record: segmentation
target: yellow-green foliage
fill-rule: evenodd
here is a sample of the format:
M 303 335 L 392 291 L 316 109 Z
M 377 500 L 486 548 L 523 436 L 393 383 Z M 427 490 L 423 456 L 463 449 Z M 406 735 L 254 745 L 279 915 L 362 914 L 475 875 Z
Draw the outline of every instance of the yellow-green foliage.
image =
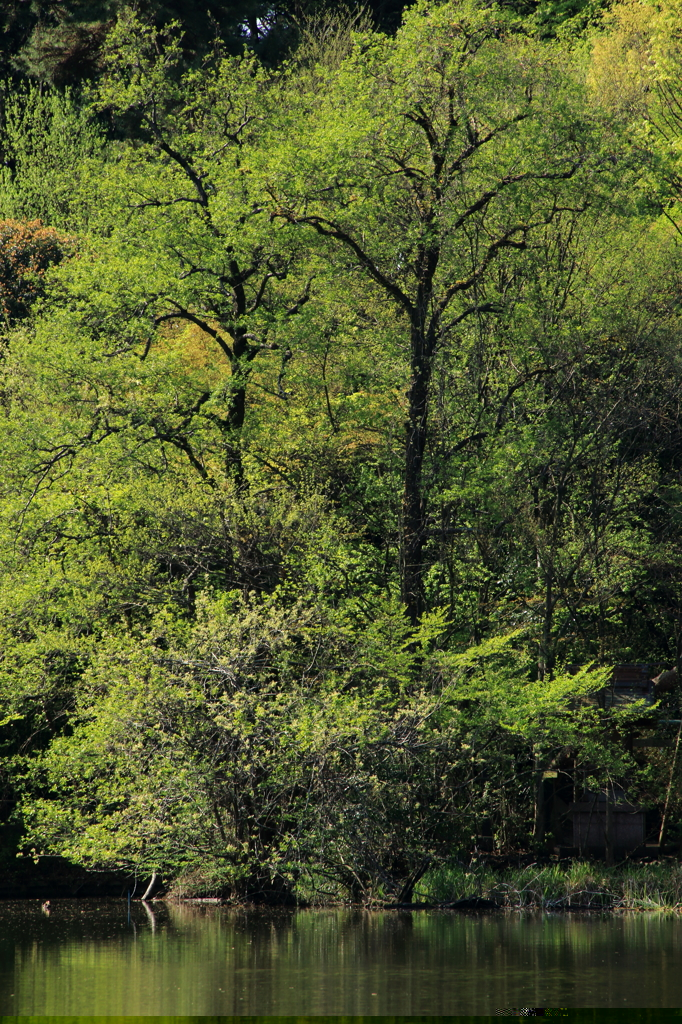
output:
M 46 222 L 49 239 L 74 238 L 59 266 L 17 262 L 16 243 L 38 229 L 10 222 L 7 286 L 32 298 L 4 327 L 0 352 L 0 783 L 23 853 L 65 856 L 89 866 L 161 871 L 181 892 L 226 891 L 244 897 L 387 900 L 491 894 L 511 906 L 672 904 L 677 898 L 673 873 L 652 866 L 623 876 L 581 864 L 502 874 L 450 867 L 454 856 L 467 863 L 484 820 L 496 850 L 548 852 L 561 835 L 543 834 L 535 807 L 544 768 L 561 772 L 573 791 L 621 789 L 652 812 L 667 800 L 668 841 L 680 836 L 681 792 L 671 750 L 628 745 L 648 715 L 679 716 L 674 693 L 652 707 L 602 709 L 595 696 L 619 661 L 671 664 L 678 658 L 682 584 L 679 408 L 682 401 L 681 303 L 677 6 L 616 5 L 599 21 L 561 35 L 494 4 L 419 1 L 393 37 L 334 18 L 281 66 L 218 47 L 207 62 L 190 64 L 178 36 L 160 35 L 129 6 L 109 29 L 97 79 L 81 96 L 7 88 L 0 113 L 3 215 Z

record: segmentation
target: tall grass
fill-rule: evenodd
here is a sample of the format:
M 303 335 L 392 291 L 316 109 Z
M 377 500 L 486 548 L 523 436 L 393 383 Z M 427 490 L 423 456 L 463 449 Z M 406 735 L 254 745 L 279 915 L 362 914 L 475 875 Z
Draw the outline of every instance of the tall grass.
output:
M 455 864 L 431 870 L 423 877 L 414 893 L 413 900 L 438 905 L 476 897 L 492 900 L 501 907 L 516 909 L 577 909 L 682 911 L 682 864 L 663 862 L 608 867 L 597 863 L 576 861 L 566 866 L 554 864 L 497 870 L 484 862 L 467 867 Z M 330 906 L 348 903 L 348 891 L 325 876 L 312 875 L 299 878 L 295 893 L 301 902 L 310 906 Z M 220 895 L 229 890 L 229 880 L 214 871 L 197 869 L 175 882 L 169 897 L 182 899 Z M 369 905 L 378 907 L 393 903 L 396 895 L 380 891 L 369 898 Z
M 532 865 L 524 868 L 496 870 L 484 864 L 465 867 L 456 865 L 435 869 L 423 877 L 414 899 L 440 904 L 475 897 L 493 900 L 501 906 L 510 908 L 647 910 L 682 910 L 682 864 L 664 863 L 612 867 L 586 862 L 574 862 L 565 867 L 556 864 L 541 866 Z

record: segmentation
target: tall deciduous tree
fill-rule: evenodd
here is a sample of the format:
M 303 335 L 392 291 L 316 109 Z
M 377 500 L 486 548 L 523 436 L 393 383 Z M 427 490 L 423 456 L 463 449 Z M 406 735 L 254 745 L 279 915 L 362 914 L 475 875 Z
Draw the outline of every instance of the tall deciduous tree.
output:
M 586 131 L 584 113 L 578 114 L 560 52 L 516 32 L 514 20 L 494 9 L 448 3 L 435 7 L 421 2 L 409 14 L 395 41 L 369 35 L 357 40 L 354 52 L 311 106 L 308 97 L 292 118 L 293 143 L 285 173 L 274 173 L 270 190 L 273 216 L 315 234 L 328 243 L 329 256 L 392 307 L 404 326 L 411 375 L 405 427 L 402 545 L 402 595 L 412 622 L 417 620 L 423 608 L 422 582 L 428 511 L 422 476 L 429 433 L 430 390 L 436 353 L 456 340 L 459 324 L 491 307 L 480 299 L 481 285 L 496 263 L 525 248 L 532 231 L 551 221 L 563 206 L 581 207 L 580 184 L 594 142 Z
M 252 171 L 253 155 L 266 141 L 277 119 L 268 74 L 250 57 L 224 59 L 206 71 L 182 73 L 181 43 L 174 34 L 161 36 L 129 12 L 109 35 L 105 57 L 107 66 L 100 90 L 100 106 L 114 117 L 135 118 L 138 139 L 121 145 L 117 160 L 105 163 L 99 183 L 90 183 L 100 213 L 90 225 L 89 253 L 62 278 L 64 300 L 60 315 L 75 320 L 108 351 L 109 360 L 145 361 L 165 325 L 192 324 L 213 341 L 218 384 L 195 391 L 182 407 L 182 437 L 156 418 L 158 436 L 183 449 L 203 478 L 211 474 L 188 440 L 198 418 L 223 432 L 226 462 L 240 475 L 239 435 L 244 422 L 246 387 L 253 362 L 260 353 L 277 351 L 286 362 L 288 351 L 278 340 L 278 327 L 301 311 L 309 300 L 309 277 L 295 274 L 296 254 L 279 234 L 269 228 Z M 69 329 L 63 319 L 60 331 L 68 347 Z

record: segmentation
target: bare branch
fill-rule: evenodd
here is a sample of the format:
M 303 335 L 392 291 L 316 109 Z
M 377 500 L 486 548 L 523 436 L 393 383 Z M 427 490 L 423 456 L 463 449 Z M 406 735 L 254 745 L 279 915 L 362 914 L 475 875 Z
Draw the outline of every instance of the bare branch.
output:
M 168 297 L 167 301 L 177 309 L 177 313 L 163 315 L 155 319 L 155 324 L 172 319 L 182 319 L 193 323 L 198 326 L 206 333 L 215 340 L 230 362 L 234 362 L 234 355 L 232 350 L 219 331 L 214 328 L 205 320 L 185 308 L 174 299 Z
M 332 221 L 320 216 L 304 216 L 298 215 L 292 211 L 280 209 L 270 215 L 274 218 L 284 219 L 293 224 L 302 224 L 310 226 L 322 236 L 334 238 L 341 242 L 353 251 L 373 279 L 384 288 L 387 293 L 412 317 L 414 313 L 414 307 L 408 296 L 378 268 L 376 264 L 353 237 Z

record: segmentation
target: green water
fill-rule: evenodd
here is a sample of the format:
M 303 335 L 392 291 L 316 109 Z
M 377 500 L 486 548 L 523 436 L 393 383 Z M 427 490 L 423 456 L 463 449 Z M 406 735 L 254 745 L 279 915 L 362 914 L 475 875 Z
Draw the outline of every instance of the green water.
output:
M 499 915 L 481 916 L 441 912 L 396 913 L 345 910 L 284 912 L 238 911 L 206 905 L 133 904 L 130 920 L 125 902 L 53 901 L 49 916 L 42 912 L 38 900 L 0 904 L 0 1014 L 65 1016 L 374 1015 L 411 1016 L 494 1015 L 509 1007 L 673 1008 L 682 1006 L 682 918 L 657 916 Z

